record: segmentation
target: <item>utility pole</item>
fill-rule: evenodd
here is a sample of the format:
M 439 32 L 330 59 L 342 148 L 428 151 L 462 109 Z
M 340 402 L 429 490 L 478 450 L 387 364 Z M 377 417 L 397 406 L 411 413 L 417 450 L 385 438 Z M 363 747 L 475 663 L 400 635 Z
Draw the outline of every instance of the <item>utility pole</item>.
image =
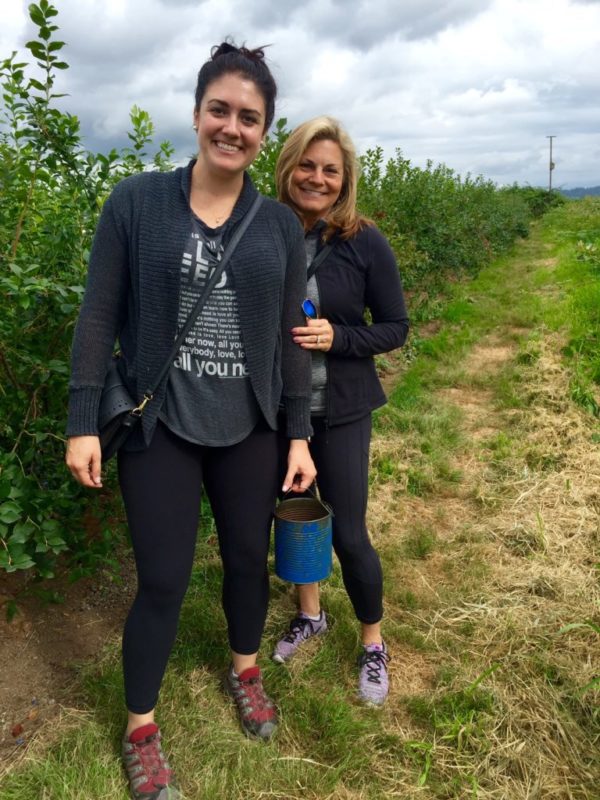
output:
M 553 139 L 558 137 L 555 135 L 545 136 L 550 140 L 549 163 L 549 184 L 548 191 L 551 192 L 552 190 L 552 171 L 554 170 L 555 166 L 552 153 L 553 151 Z

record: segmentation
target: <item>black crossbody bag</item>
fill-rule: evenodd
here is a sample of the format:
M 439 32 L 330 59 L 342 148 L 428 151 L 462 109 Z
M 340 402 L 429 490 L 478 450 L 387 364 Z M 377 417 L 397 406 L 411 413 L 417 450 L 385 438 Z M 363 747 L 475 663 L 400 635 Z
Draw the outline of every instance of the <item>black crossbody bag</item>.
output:
M 148 403 L 152 400 L 154 393 L 167 373 L 183 342 L 201 311 L 212 290 L 217 283 L 239 242 L 262 203 L 263 197 L 259 194 L 238 227 L 225 250 L 222 258 L 216 267 L 175 341 L 164 364 L 154 381 L 144 393 L 142 400 L 138 404 L 133 400 L 124 383 L 118 368 L 119 356 L 114 356 L 107 373 L 100 401 L 98 415 L 98 428 L 103 461 L 110 459 L 120 448 L 138 424 Z

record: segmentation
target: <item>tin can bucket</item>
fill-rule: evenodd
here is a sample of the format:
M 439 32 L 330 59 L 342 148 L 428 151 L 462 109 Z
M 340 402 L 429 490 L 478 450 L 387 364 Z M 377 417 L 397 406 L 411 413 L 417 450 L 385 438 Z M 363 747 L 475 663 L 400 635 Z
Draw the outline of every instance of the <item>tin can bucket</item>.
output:
M 328 577 L 332 568 L 332 519 L 333 513 L 331 507 L 313 494 L 313 496 L 284 499 L 278 505 L 274 514 L 275 540 L 275 572 L 280 579 L 298 584 L 318 582 Z

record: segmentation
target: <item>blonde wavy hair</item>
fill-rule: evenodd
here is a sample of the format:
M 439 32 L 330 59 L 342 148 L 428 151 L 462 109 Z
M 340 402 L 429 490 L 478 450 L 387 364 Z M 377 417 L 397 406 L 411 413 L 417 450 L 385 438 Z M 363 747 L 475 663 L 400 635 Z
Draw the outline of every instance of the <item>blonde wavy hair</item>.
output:
M 290 190 L 294 171 L 302 159 L 307 149 L 313 142 L 326 140 L 334 142 L 340 147 L 343 158 L 343 178 L 341 191 L 338 199 L 326 218 L 327 224 L 324 234 L 326 240 L 336 233 L 343 239 L 349 238 L 364 226 L 372 223 L 356 211 L 357 186 L 360 169 L 354 145 L 351 139 L 338 121 L 330 116 L 319 116 L 303 123 L 295 128 L 285 142 L 278 159 L 275 172 L 275 177 L 278 199 L 285 204 L 291 207 L 302 220 L 302 211 L 293 201 Z

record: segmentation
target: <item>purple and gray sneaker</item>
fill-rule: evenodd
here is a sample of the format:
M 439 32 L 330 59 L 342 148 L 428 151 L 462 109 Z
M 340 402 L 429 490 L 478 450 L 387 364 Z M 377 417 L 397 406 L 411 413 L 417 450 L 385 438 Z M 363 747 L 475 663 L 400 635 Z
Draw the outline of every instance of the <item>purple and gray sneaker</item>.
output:
M 290 659 L 295 653 L 300 645 L 314 636 L 324 634 L 327 629 L 327 622 L 325 613 L 322 609 L 318 620 L 313 620 L 308 617 L 301 611 L 291 622 L 288 631 L 279 641 L 276 646 L 272 657 L 275 662 L 283 663 Z
M 387 663 L 390 659 L 385 643 L 364 646 L 363 650 L 358 659 L 360 669 L 358 693 L 361 700 L 368 705 L 379 707 L 385 702 L 389 689 L 389 683 L 387 669 Z

